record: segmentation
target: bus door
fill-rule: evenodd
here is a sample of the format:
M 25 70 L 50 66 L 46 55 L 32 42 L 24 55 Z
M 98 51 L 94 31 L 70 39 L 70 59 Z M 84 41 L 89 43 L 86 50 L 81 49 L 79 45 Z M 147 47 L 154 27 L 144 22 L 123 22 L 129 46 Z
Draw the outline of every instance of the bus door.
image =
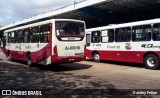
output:
M 2 39 L 2 49 L 5 55 L 7 56 L 6 43 L 6 38 L 5 35 Z

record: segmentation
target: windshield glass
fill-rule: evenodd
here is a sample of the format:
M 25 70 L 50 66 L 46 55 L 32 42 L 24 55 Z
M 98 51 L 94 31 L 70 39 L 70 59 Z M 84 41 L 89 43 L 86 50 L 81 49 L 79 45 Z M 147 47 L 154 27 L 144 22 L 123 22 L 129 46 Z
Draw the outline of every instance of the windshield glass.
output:
M 55 25 L 56 25 L 56 35 L 59 40 L 70 40 L 65 38 L 70 37 L 72 37 L 72 40 L 74 40 L 73 37 L 75 37 L 75 39 L 78 38 L 80 38 L 76 40 L 82 40 L 83 39 L 85 34 L 83 33 L 85 32 L 84 29 L 84 23 L 82 22 L 66 21 L 57 21 Z

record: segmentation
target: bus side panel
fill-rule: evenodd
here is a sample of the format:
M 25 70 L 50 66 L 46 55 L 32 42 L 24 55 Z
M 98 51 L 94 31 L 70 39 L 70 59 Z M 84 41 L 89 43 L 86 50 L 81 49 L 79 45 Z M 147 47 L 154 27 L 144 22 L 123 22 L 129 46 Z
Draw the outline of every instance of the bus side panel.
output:
M 32 55 L 32 59 L 33 63 L 38 63 L 45 60 L 50 56 L 51 56 L 51 50 L 50 52 L 51 48 L 51 43 L 48 43 L 50 44 L 46 44 L 48 45 L 46 46 L 42 49 L 36 52 L 32 52 L 31 55 Z
M 6 57 L 8 57 L 7 49 L 2 47 L 2 49 Z
M 94 51 L 86 49 L 86 57 L 90 59 L 92 59 L 92 52 Z
M 130 62 L 143 63 L 143 56 L 145 53 L 146 52 L 142 52 L 130 51 L 131 52 L 125 51 L 99 51 L 101 59 L 102 60 L 110 60 L 117 61 Z
M 25 61 L 26 59 L 26 55 L 27 53 L 26 52 L 18 51 L 14 51 L 10 50 L 11 57 L 14 59 Z
M 14 59 L 19 60 L 26 61 L 27 53 L 31 53 L 32 57 L 33 64 L 34 63 L 38 63 L 45 60 L 51 55 L 51 50 L 50 52 L 51 48 L 51 44 L 50 43 L 45 46 L 45 47 L 38 51 L 34 52 L 29 52 L 31 51 L 25 52 L 27 51 L 23 52 L 25 51 L 16 51 L 10 50 L 11 57 Z M 7 51 L 5 53 L 8 57 L 7 50 L 4 50 Z
M 11 55 L 13 59 L 20 59 L 20 57 L 17 51 L 11 51 Z
M 101 51 L 97 50 L 97 51 L 100 55 L 100 60 L 108 60 L 115 61 L 130 62 L 143 63 L 143 57 L 146 52 L 131 51 L 130 52 L 128 51 Z M 87 49 L 86 57 L 90 59 L 92 59 L 92 55 L 94 51 L 93 50 L 89 50 Z

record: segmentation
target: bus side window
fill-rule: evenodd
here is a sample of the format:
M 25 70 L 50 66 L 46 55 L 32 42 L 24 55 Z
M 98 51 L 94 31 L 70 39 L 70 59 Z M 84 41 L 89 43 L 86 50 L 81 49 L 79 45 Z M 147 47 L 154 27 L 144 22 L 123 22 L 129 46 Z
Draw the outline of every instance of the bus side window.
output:
M 137 26 L 132 28 L 133 35 L 132 38 L 133 41 L 150 41 L 151 39 L 151 34 L 152 30 L 151 29 L 151 25 L 146 25 L 142 26 Z
M 114 40 L 114 29 L 109 29 L 111 30 L 102 30 L 101 33 L 101 41 L 102 43 L 113 42 Z
M 24 31 L 23 29 L 24 40 L 23 38 L 24 42 L 25 43 L 29 43 L 30 41 L 30 29 L 25 29 Z
M 9 32 L 8 35 L 8 43 L 11 43 L 11 32 Z
M 22 43 L 23 41 L 23 34 L 22 30 L 20 30 L 16 32 L 17 34 L 17 43 Z
M 8 43 L 16 43 L 16 39 L 15 32 L 9 32 L 8 35 Z
M 125 28 L 120 28 L 116 29 L 116 33 L 115 31 L 116 37 L 116 42 L 129 42 L 131 39 L 131 28 L 129 27 Z
M 40 40 L 41 43 L 48 43 L 50 40 L 50 25 L 45 25 L 41 27 Z
M 110 29 L 112 30 L 108 30 L 109 42 L 113 42 L 114 40 L 114 29 Z
M 16 32 L 11 32 L 14 34 L 10 36 L 12 36 L 12 42 L 15 43 L 16 43 Z
M 92 36 L 91 41 L 93 43 L 100 43 L 101 38 L 100 35 L 100 31 L 95 31 L 91 32 L 91 38 Z
M 160 41 L 160 24 L 154 24 L 153 27 L 153 40 L 156 41 Z
M 39 27 L 33 27 L 35 28 L 31 28 L 31 38 L 30 36 L 31 43 L 39 43 L 39 36 L 40 38 L 39 34 L 40 35 L 39 31 Z

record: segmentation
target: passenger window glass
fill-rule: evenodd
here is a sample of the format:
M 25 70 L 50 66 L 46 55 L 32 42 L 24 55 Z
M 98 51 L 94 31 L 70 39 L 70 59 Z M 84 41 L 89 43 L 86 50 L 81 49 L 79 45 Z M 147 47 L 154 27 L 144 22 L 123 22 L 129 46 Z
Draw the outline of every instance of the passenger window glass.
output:
M 132 36 L 133 40 L 134 41 L 150 41 L 151 39 L 151 25 L 146 25 L 142 26 L 137 26 L 132 28 L 133 38 Z
M 16 43 L 16 37 L 15 32 L 11 32 L 11 38 L 10 36 L 11 40 L 10 38 L 11 43 Z
M 11 41 L 11 32 L 9 32 L 8 35 L 8 43 L 12 42 Z
M 8 35 L 8 43 L 16 43 L 17 37 L 16 36 L 16 32 L 9 32 Z
M 39 31 L 39 27 L 33 27 L 35 28 L 31 28 L 31 39 L 30 39 L 32 43 L 39 43 L 39 34 L 40 36 Z
M 154 24 L 153 27 L 153 40 L 156 41 L 160 41 L 160 24 Z
M 109 42 L 113 42 L 114 40 L 114 30 L 112 29 L 110 30 L 105 30 L 101 31 L 101 42 L 104 43 Z
M 23 34 L 22 30 L 18 30 L 20 31 L 17 31 L 17 43 L 22 43 L 23 41 Z
M 99 43 L 101 38 L 100 37 L 100 31 L 93 31 L 92 33 L 92 37 L 91 42 L 94 43 Z
M 116 42 L 129 42 L 131 39 L 131 28 L 127 27 L 129 28 L 120 28 L 116 29 L 116 33 L 115 31 L 116 37 Z
M 50 25 L 46 25 L 41 27 L 40 40 L 41 43 L 48 43 L 50 40 Z
M 23 31 L 24 35 L 24 43 L 29 43 L 30 41 L 30 29 L 26 29 Z

